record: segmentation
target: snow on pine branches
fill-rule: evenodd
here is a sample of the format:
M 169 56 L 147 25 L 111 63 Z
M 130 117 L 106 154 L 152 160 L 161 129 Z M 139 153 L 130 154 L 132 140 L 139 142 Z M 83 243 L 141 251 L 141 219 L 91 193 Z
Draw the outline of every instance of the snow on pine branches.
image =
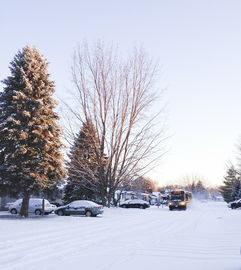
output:
M 65 195 L 64 200 L 67 202 L 80 199 L 85 199 L 97 201 L 100 200 L 102 188 L 102 182 L 99 177 L 99 173 L 101 169 L 101 165 L 104 165 L 106 157 L 102 157 L 100 151 L 100 145 L 96 131 L 92 122 L 89 118 L 83 125 L 78 135 L 75 136 L 74 142 L 70 150 L 69 157 L 70 161 L 67 163 L 68 171 L 68 175 L 67 184 L 65 188 Z
M 46 187 L 58 184 L 63 178 L 65 174 L 65 170 L 63 166 L 63 157 L 61 153 L 62 144 L 60 138 L 61 134 L 61 130 L 57 122 L 59 118 L 54 109 L 57 103 L 52 97 L 55 90 L 54 82 L 50 80 L 50 76 L 47 71 L 48 63 L 36 48 L 31 48 L 27 46 L 20 50 L 16 55 L 10 65 L 11 75 L 3 81 L 5 86 L 0 96 L 0 135 L 1 139 L 0 144 L 1 161 L 0 168 L 0 177 L 3 186 L 7 187 L 13 193 L 21 194 L 25 197 L 29 197 L 33 192 Z

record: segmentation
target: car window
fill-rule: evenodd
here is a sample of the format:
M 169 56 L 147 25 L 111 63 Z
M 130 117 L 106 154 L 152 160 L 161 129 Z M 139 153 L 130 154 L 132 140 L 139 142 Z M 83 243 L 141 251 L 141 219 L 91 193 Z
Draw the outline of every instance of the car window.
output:
M 12 204 L 16 205 L 14 204 L 18 204 L 22 203 L 22 199 L 19 199 L 17 200 Z
M 42 199 L 30 199 L 29 204 L 32 206 L 38 206 L 42 205 Z
M 75 201 L 69 204 L 71 205 L 68 206 L 73 207 L 89 207 L 98 206 L 97 204 L 91 201 L 79 200 L 80 201 Z
M 29 202 L 32 204 L 42 203 L 41 202 L 41 200 L 32 199 L 31 198 Z
M 34 199 L 30 199 L 29 204 L 32 206 L 38 206 L 42 205 L 43 199 L 39 198 L 35 199 L 34 197 Z M 45 199 L 44 198 L 44 202 L 45 206 L 46 206 L 50 205 L 49 201 Z
M 86 202 L 88 206 L 94 206 L 92 207 L 100 206 L 96 203 L 91 201 L 87 201 L 89 202 Z
M 77 203 L 73 202 L 69 204 L 69 207 L 77 207 L 79 205 Z
M 132 203 L 131 204 L 137 203 L 137 200 L 133 200 L 128 203 Z
M 88 202 L 84 201 L 82 203 L 81 201 L 81 206 L 85 207 L 89 207 L 90 205 Z
M 127 204 L 131 201 L 130 200 L 126 200 L 123 202 L 121 203 Z
M 68 205 L 71 207 L 83 207 L 84 206 L 82 202 L 80 201 L 75 201 L 71 203 Z
M 132 204 L 140 203 L 140 201 L 138 200 L 133 200 L 129 202 Z

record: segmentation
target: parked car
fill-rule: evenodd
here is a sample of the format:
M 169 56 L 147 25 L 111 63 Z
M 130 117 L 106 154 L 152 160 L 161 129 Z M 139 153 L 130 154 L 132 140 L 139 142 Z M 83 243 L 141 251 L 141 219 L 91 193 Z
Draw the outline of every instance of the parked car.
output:
M 91 217 L 89 216 L 95 217 L 100 214 L 103 214 L 104 210 L 102 205 L 99 205 L 91 201 L 85 200 L 76 200 L 66 205 L 58 207 L 55 211 L 56 214 L 60 216 L 67 215 L 67 216 L 72 215 L 85 215 L 89 217 Z
M 124 202 L 120 203 L 120 205 L 119 206 L 123 208 L 136 208 L 145 209 L 149 207 L 150 207 L 150 205 L 147 201 L 134 199 L 132 200 L 127 200 Z
M 33 213 L 36 215 L 41 215 L 42 213 L 42 203 L 43 199 L 39 198 L 30 198 L 29 203 L 29 213 Z M 22 199 L 18 199 L 13 203 L 9 205 L 9 210 L 11 214 L 15 214 L 19 213 L 22 205 Z M 44 207 L 44 214 L 48 214 L 52 212 L 56 209 L 56 206 L 50 204 L 48 200 L 44 199 L 45 204 Z
M 229 207 L 232 209 L 235 209 L 241 207 L 241 199 L 237 199 L 239 200 L 236 200 L 232 202 L 229 203 L 228 206 Z

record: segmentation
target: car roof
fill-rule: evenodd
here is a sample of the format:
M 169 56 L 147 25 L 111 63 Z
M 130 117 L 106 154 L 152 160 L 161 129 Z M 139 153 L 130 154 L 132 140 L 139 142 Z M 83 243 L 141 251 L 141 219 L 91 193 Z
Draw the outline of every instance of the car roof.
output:
M 95 202 L 87 200 L 74 200 L 76 201 L 72 201 L 70 204 L 74 203 L 75 204 L 84 204 L 93 205 L 97 205 Z
M 91 202 L 93 201 L 85 200 L 74 200 L 76 201 L 72 201 L 71 203 L 78 202 Z
M 44 199 L 40 198 L 30 198 L 29 201 L 41 201 Z M 14 202 L 13 203 L 23 202 L 21 201 L 24 199 L 20 198 L 22 199 L 18 199 Z M 47 198 L 46 200 L 45 198 L 44 200 L 48 202 Z

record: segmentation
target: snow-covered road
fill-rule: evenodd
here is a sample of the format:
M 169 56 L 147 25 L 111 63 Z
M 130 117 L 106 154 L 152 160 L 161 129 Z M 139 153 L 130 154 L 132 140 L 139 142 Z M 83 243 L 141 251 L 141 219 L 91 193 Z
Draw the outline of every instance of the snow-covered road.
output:
M 152 269 L 185 270 L 241 270 L 241 257 L 240 253 L 241 241 L 241 210 L 229 210 L 225 204 L 212 202 L 204 203 L 195 202 L 188 211 L 170 211 L 166 208 L 153 208 L 144 210 L 136 209 L 106 209 L 104 215 L 96 218 L 76 217 L 63 217 L 51 216 L 41 219 L 15 220 L 11 219 L 0 219 L 0 269 L 7 270 L 72 270 L 76 269 L 97 270 L 148 270 Z

